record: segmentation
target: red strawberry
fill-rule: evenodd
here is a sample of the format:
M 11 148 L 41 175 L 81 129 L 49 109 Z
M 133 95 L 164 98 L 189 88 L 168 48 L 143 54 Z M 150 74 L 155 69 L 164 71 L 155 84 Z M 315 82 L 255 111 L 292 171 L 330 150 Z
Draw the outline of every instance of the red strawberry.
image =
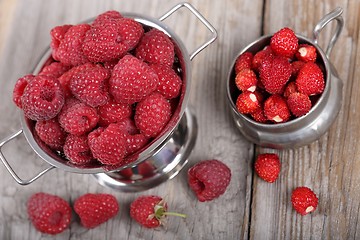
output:
M 55 150 L 62 150 L 64 144 L 67 136 L 67 134 L 61 126 L 56 118 L 51 119 L 43 121 L 37 121 L 35 125 L 35 131 L 41 140 L 52 149 Z
M 144 60 L 145 62 L 158 64 L 162 64 L 172 66 L 174 59 L 175 52 L 174 51 L 174 46 L 172 42 L 168 36 L 163 32 L 154 28 L 147 32 L 146 32 L 136 48 L 135 52 L 135 56 L 140 59 Z
M 289 108 L 291 112 L 294 116 L 299 117 L 304 115 L 309 112 L 312 106 L 310 98 L 305 94 L 296 92 L 291 94 L 290 94 L 288 98 L 287 99 L 287 103 Z
M 130 104 L 141 101 L 145 97 L 155 90 L 157 88 L 159 81 L 158 77 L 152 68 L 142 61 L 131 55 L 127 55 L 122 58 L 114 68 L 111 77 L 109 81 L 109 90 L 113 97 L 114 97 L 115 101 Z
M 288 98 L 290 94 L 298 92 L 297 90 L 296 83 L 293 81 L 292 81 L 288 83 L 285 88 L 283 95 L 286 98 Z
M 297 187 L 297 188 L 293 190 L 291 198 L 292 205 L 295 210 L 301 215 L 305 215 L 314 211 L 317 207 L 318 203 L 318 199 L 316 195 L 310 188 L 306 187 Z
M 14 87 L 13 92 L 13 101 L 16 105 L 18 107 L 21 109 L 22 109 L 22 105 L 21 98 L 24 93 L 25 89 L 29 82 L 35 78 L 35 76 L 31 74 L 27 75 L 26 75 L 18 79 Z
M 177 216 L 185 218 L 187 215 L 171 212 L 167 212 L 167 203 L 159 196 L 148 195 L 146 196 L 141 196 L 136 199 L 131 203 L 130 208 L 130 216 L 136 221 L 143 226 L 147 228 L 154 228 L 158 227 L 164 223 L 166 216 L 170 215 Z
M 236 59 L 235 66 L 235 74 L 238 74 L 241 70 L 246 69 L 250 69 L 252 68 L 253 54 L 250 52 L 246 52 L 242 54 Z
M 258 71 L 262 63 L 265 59 L 272 58 L 274 54 L 272 50 L 269 46 L 267 46 L 262 50 L 257 52 L 254 56 L 252 62 L 252 69 Z
M 307 44 L 300 44 L 298 49 L 296 53 L 296 58 L 301 61 L 307 62 L 312 61 L 310 62 L 315 62 L 317 57 L 317 51 L 315 47 L 311 45 Z
M 199 201 L 203 202 L 206 201 L 210 201 L 224 194 L 230 182 L 231 178 L 231 171 L 225 164 L 218 160 L 204 160 L 198 163 L 191 167 L 188 171 L 188 182 L 190 187 L 196 195 Z
M 88 142 L 87 135 L 83 135 L 79 136 L 73 135 L 69 134 L 71 135 L 68 135 L 64 144 L 63 149 L 65 155 L 69 160 L 70 162 L 74 164 L 79 165 L 87 164 L 92 162 L 94 158 L 89 147 Z
M 40 232 L 54 235 L 62 232 L 69 227 L 71 218 L 71 208 L 69 204 L 63 199 L 57 196 L 45 193 L 40 192 L 35 194 L 30 197 L 27 203 L 27 211 L 30 219 L 35 228 Z
M 249 69 L 250 68 L 246 68 L 237 73 L 237 74 L 235 78 L 235 83 L 239 90 L 243 91 L 247 91 L 254 92 L 256 89 L 257 83 L 257 79 L 256 75 L 253 70 Z
M 315 63 L 311 62 L 307 62 L 300 70 L 296 79 L 296 84 L 299 92 L 303 93 L 310 96 L 311 95 L 316 95 L 322 93 L 325 87 L 325 82 L 323 73 L 319 66 Z
M 278 155 L 273 153 L 265 153 L 263 154 L 259 154 L 256 159 L 255 164 L 255 170 L 258 176 L 265 181 L 271 183 L 275 182 L 278 177 L 279 174 L 281 169 L 281 164 Z
M 170 99 L 175 98 L 179 96 L 182 85 L 182 81 L 178 74 L 171 67 L 167 65 L 159 64 L 151 64 L 150 67 L 154 70 L 157 75 L 159 80 L 159 84 L 156 90 L 162 94 L 166 99 Z
M 260 79 L 264 86 L 267 92 L 274 94 L 281 94 L 284 90 L 286 84 L 290 78 L 292 73 L 292 69 L 290 64 L 286 58 L 279 56 L 273 56 L 275 57 L 270 57 L 263 60 L 261 65 L 259 69 Z
M 278 95 L 271 95 L 264 103 L 264 112 L 266 117 L 270 120 L 277 123 L 280 123 L 288 121 L 290 117 L 290 112 L 286 102 L 285 99 Z
M 301 61 L 294 61 L 291 63 L 292 71 L 292 76 L 296 77 L 298 74 L 298 73 L 300 70 L 305 64 L 305 62 Z
M 268 120 L 265 115 L 263 110 L 261 107 L 259 108 L 254 112 L 253 112 L 250 114 L 253 119 L 257 122 L 262 123 L 266 123 Z
M 103 223 L 116 216 L 119 210 L 119 205 L 116 199 L 113 195 L 107 194 L 95 194 L 89 193 L 79 197 L 79 198 L 75 200 L 74 204 L 74 208 L 75 212 L 79 215 L 81 222 L 82 226 L 86 228 L 94 228 Z
M 294 32 L 289 28 L 283 28 L 277 32 L 271 37 L 270 46 L 275 53 L 275 54 L 283 56 L 287 58 L 292 58 L 296 52 L 298 48 L 298 40 Z
M 254 92 L 244 91 L 246 92 L 242 92 L 238 97 L 236 102 L 236 106 L 238 111 L 243 114 L 247 114 L 252 113 L 256 111 L 260 108 L 260 103 L 262 99 L 262 98 L 258 92 Z

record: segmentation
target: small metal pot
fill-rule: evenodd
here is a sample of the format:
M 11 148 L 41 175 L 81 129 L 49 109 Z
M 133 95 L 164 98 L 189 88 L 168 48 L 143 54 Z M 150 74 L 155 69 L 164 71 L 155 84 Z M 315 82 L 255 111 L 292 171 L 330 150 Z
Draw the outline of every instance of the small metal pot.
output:
M 217 38 L 217 32 L 212 26 L 193 6 L 188 3 L 179 3 L 158 19 L 156 19 L 132 13 L 122 13 L 123 16 L 132 18 L 143 25 L 145 27 L 156 28 L 162 31 L 172 38 L 175 48 L 175 52 L 178 59 L 182 77 L 183 85 L 177 106 L 168 124 L 159 136 L 155 139 L 142 151 L 133 156 L 136 160 L 130 163 L 120 167 L 111 168 L 100 165 L 82 166 L 73 165 L 59 154 L 53 152 L 39 140 L 34 132 L 34 121 L 29 120 L 22 115 L 21 120 L 22 128 L 18 131 L 0 142 L 0 156 L 1 160 L 16 182 L 22 185 L 26 185 L 31 183 L 50 170 L 56 168 L 75 173 L 92 174 L 97 179 L 100 184 L 122 191 L 141 191 L 156 186 L 161 183 L 176 176 L 179 171 L 183 168 L 195 144 L 197 133 L 197 127 L 196 118 L 187 107 L 191 80 L 191 60 L 200 52 L 210 44 Z M 24 180 L 19 177 L 6 159 L 1 151 L 2 146 L 21 134 L 25 134 L 24 135 L 32 149 L 44 160 L 51 165 L 51 166 L 37 174 L 28 180 Z M 184 45 L 178 36 L 167 26 L 162 21 L 171 15 L 179 9 L 184 7 L 197 17 L 208 29 L 211 33 L 211 37 L 194 51 L 189 55 Z M 51 49 L 48 49 L 39 62 L 34 71 L 36 75 L 51 58 Z M 127 170 L 127 174 L 121 174 L 122 170 Z M 87 21 L 90 22 L 94 19 Z
M 307 114 L 284 123 L 273 124 L 257 122 L 245 115 L 238 112 L 235 104 L 237 97 L 240 93 L 235 84 L 235 72 L 234 68 L 237 57 L 243 53 L 248 51 L 254 53 L 262 49 L 270 43 L 271 35 L 264 36 L 251 43 L 240 52 L 233 61 L 226 82 L 227 96 L 233 118 L 237 127 L 244 136 L 250 141 L 260 146 L 278 149 L 290 148 L 294 148 L 306 145 L 316 140 L 325 133 L 334 121 L 340 109 L 342 100 L 342 92 L 343 84 L 334 67 L 329 60 L 330 53 L 342 30 L 343 27 L 342 8 L 337 8 L 326 15 L 318 22 L 313 31 L 313 38 L 311 39 L 297 34 L 300 44 L 304 43 L 312 45 L 317 49 L 318 56 L 317 63 L 321 65 L 324 69 L 325 87 L 324 91 L 312 108 Z M 333 35 L 325 52 L 318 46 L 318 38 L 321 31 L 327 24 L 336 19 L 337 26 Z

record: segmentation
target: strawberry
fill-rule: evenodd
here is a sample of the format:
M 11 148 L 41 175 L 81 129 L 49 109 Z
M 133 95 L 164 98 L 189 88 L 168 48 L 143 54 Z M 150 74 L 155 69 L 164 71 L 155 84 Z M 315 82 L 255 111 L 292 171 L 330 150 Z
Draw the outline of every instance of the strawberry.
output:
M 311 45 L 307 44 L 300 44 L 298 49 L 295 55 L 298 60 L 306 62 L 312 61 L 310 62 L 315 62 L 317 57 L 317 51 L 315 47 Z
M 249 69 L 250 68 L 245 68 L 238 72 L 235 78 L 235 83 L 239 90 L 244 91 L 248 91 L 253 92 L 256 90 L 257 82 L 258 81 L 256 75 L 253 70 Z
M 247 114 L 252 113 L 256 111 L 260 108 L 260 105 L 262 98 L 259 92 L 254 92 L 244 91 L 246 92 L 242 92 L 238 97 L 236 102 L 236 106 L 238 111 L 243 114 Z
M 258 176 L 265 181 L 271 183 L 275 182 L 279 175 L 281 168 L 281 164 L 278 155 L 273 153 L 265 153 L 263 154 L 259 154 L 256 159 L 255 164 L 255 170 Z
M 272 57 L 265 58 L 259 68 L 260 79 L 264 86 L 267 92 L 271 94 L 281 94 L 284 90 L 286 84 L 290 78 L 292 73 L 292 69 L 290 64 L 286 58 L 281 56 L 276 56 Z
M 298 73 L 300 70 L 305 64 L 305 62 L 301 61 L 293 61 L 292 63 L 291 61 L 292 72 L 292 76 L 296 77 L 298 74 Z
M 227 165 L 222 162 L 218 160 L 212 159 L 214 160 L 204 160 L 199 162 L 193 166 L 188 170 L 188 183 L 190 187 L 193 191 L 200 202 L 209 201 L 215 199 L 224 194 L 230 182 L 231 178 L 231 171 Z
M 264 112 L 266 117 L 270 120 L 276 123 L 280 123 L 288 121 L 290 117 L 290 112 L 286 102 L 285 99 L 278 95 L 271 95 L 264 103 Z
M 275 54 L 283 56 L 287 58 L 292 58 L 296 52 L 298 48 L 298 40 L 294 32 L 290 28 L 284 27 L 286 28 L 281 29 L 278 31 L 271 37 L 270 44 L 271 49 L 273 50 Z
M 283 95 L 286 98 L 288 98 L 290 94 L 298 92 L 297 90 L 296 83 L 293 81 L 292 81 L 288 83 L 285 88 Z
M 265 59 L 272 58 L 274 54 L 272 50 L 269 46 L 267 46 L 262 50 L 257 52 L 254 56 L 252 60 L 252 69 L 258 71 L 264 60 Z
M 131 203 L 130 208 L 130 216 L 141 225 L 147 228 L 154 228 L 158 227 L 163 224 L 165 220 L 167 215 L 177 216 L 185 218 L 187 215 L 171 212 L 167 212 L 167 204 L 161 197 L 152 195 L 144 195 L 146 196 L 141 196 L 137 198 Z
M 243 53 L 236 59 L 235 64 L 235 74 L 238 74 L 241 70 L 246 69 L 251 69 L 252 65 L 253 57 L 254 57 L 252 53 L 250 52 L 247 52 Z
M 250 114 L 253 119 L 257 122 L 261 123 L 265 123 L 269 120 L 266 117 L 264 113 L 263 108 L 259 107 L 261 108 L 259 108 L 254 112 L 253 112 Z
M 295 92 L 295 93 L 290 94 L 288 98 L 287 99 L 287 103 L 289 108 L 291 112 L 294 116 L 299 117 L 304 115 L 310 111 L 312 105 L 311 102 L 310 98 L 306 94 L 300 93 Z
M 119 205 L 116 199 L 113 195 L 107 194 L 96 194 L 88 193 L 81 196 L 75 200 L 74 204 L 74 208 L 75 212 L 79 215 L 81 222 L 82 226 L 86 228 L 94 228 L 116 216 L 119 210 Z
M 29 199 L 27 203 L 27 209 L 28 215 L 32 223 L 37 230 L 41 232 L 54 235 L 62 232 L 69 227 L 71 219 L 71 208 L 69 204 L 63 199 L 57 196 L 46 193 L 40 192 L 32 195 Z
M 314 211 L 317 207 L 318 203 L 318 199 L 316 195 L 310 188 L 306 187 L 297 187 L 297 188 L 293 190 L 291 198 L 292 205 L 293 207 L 296 211 L 297 212 L 302 215 L 305 215 Z
M 311 62 L 307 62 L 300 70 L 296 79 L 296 84 L 299 92 L 303 93 L 310 96 L 311 95 L 315 95 L 319 94 L 323 92 L 325 87 L 325 82 L 323 73 L 319 66 L 315 63 Z

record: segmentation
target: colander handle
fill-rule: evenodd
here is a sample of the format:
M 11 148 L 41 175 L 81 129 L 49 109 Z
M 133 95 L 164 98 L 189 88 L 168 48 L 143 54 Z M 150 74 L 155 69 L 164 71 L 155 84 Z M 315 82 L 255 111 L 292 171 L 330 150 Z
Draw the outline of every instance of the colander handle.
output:
M 54 166 L 51 166 L 45 169 L 33 177 L 26 180 L 21 179 L 13 169 L 9 163 L 4 156 L 2 151 L 2 147 L 7 143 L 9 142 L 18 136 L 23 133 L 23 129 L 19 130 L 13 134 L 4 139 L 0 142 L 0 158 L 5 167 L 17 183 L 21 185 L 27 185 L 33 182 L 49 171 L 55 168 Z
M 326 52 L 325 52 L 327 57 L 329 58 L 331 51 L 339 36 L 342 30 L 344 25 L 344 21 L 341 15 L 343 13 L 343 9 L 339 7 L 338 7 L 323 17 L 316 25 L 313 31 L 313 38 L 315 43 L 318 44 L 318 38 L 320 33 L 326 25 L 330 22 L 334 20 L 336 20 L 337 23 L 335 31 L 327 47 Z
M 178 10 L 183 7 L 187 8 L 192 13 L 205 25 L 208 30 L 212 33 L 210 39 L 201 45 L 190 54 L 190 60 L 192 60 L 196 55 L 213 42 L 214 42 L 217 37 L 217 32 L 215 28 L 195 9 L 192 5 L 186 2 L 182 2 L 184 3 L 180 3 L 175 6 L 162 16 L 158 19 L 161 21 L 165 20 L 167 18 L 171 15 Z

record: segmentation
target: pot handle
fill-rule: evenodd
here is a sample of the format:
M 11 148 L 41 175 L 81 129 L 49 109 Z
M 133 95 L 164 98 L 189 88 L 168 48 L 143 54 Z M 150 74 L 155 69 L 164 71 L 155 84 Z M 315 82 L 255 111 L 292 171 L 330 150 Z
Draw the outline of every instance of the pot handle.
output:
M 18 136 L 23 133 L 23 132 L 22 128 L 15 133 L 9 136 L 0 142 L 0 158 L 5 167 L 17 183 L 21 185 L 27 185 L 33 182 L 49 171 L 55 168 L 54 166 L 51 166 L 43 170 L 39 173 L 37 174 L 33 177 L 29 179 L 25 180 L 21 179 L 16 173 L 11 166 L 4 156 L 1 150 L 4 145 Z
M 313 31 L 313 38 L 315 43 L 318 44 L 318 38 L 320 33 L 326 25 L 330 22 L 334 20 L 336 20 L 337 24 L 335 31 L 328 45 L 325 53 L 326 53 L 327 58 L 329 58 L 331 51 L 339 36 L 342 30 L 344 25 L 344 21 L 341 15 L 343 13 L 343 9 L 339 7 L 327 14 L 318 22 Z
M 158 19 L 161 21 L 165 20 L 167 18 L 179 9 L 183 7 L 184 7 L 191 11 L 207 28 L 212 34 L 210 39 L 201 45 L 195 50 L 190 54 L 190 60 L 192 60 L 196 55 L 213 42 L 214 42 L 217 37 L 217 32 L 215 28 L 195 9 L 190 3 L 184 2 L 180 3 L 175 6 L 162 16 Z

